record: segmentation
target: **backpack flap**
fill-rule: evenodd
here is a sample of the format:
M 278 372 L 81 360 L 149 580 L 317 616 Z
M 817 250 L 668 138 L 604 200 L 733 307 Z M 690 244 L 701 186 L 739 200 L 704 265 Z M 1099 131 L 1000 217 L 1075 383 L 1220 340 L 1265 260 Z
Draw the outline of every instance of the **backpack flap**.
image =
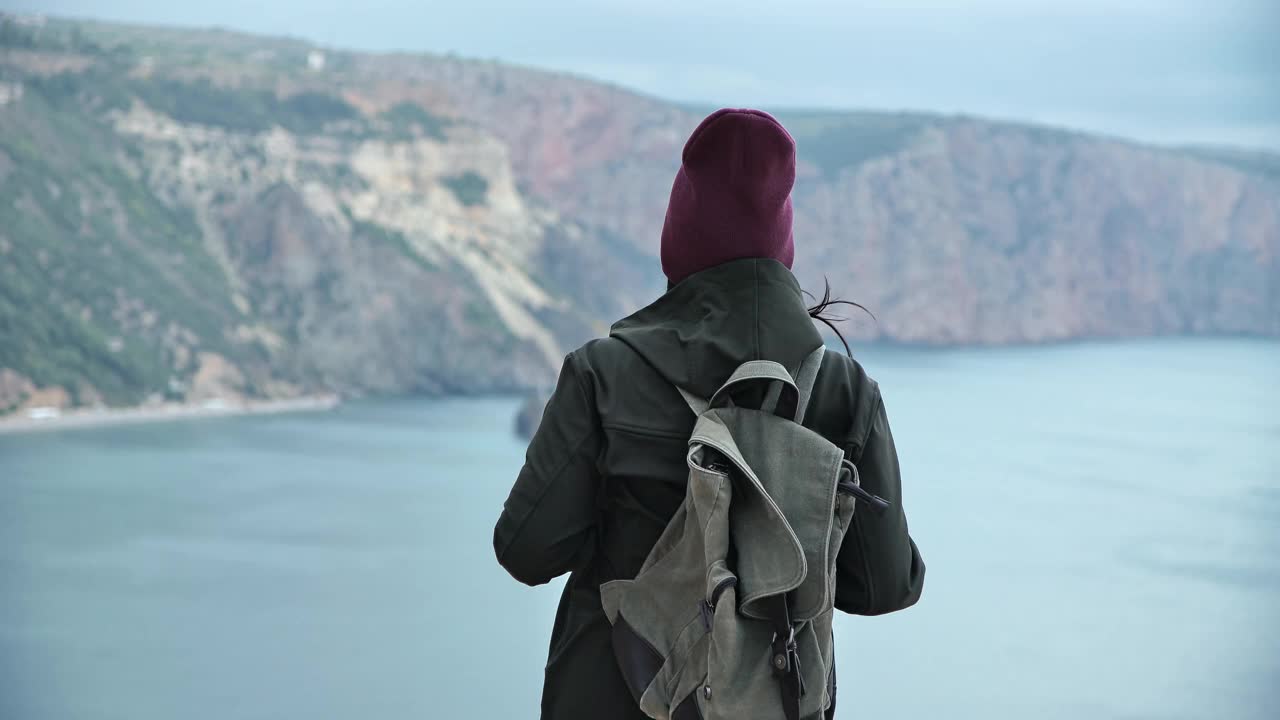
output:
M 732 468 L 733 501 L 727 510 L 726 532 L 734 547 L 736 563 L 735 571 L 739 578 L 737 593 L 740 610 L 750 615 L 749 605 L 755 598 L 788 592 L 802 583 L 807 571 L 804 553 L 782 510 L 773 500 L 742 453 L 729 424 L 737 425 L 742 416 L 749 416 L 751 421 L 795 426 L 792 422 L 754 410 L 738 408 L 711 409 L 697 420 L 690 442 L 696 452 L 705 452 L 705 448 L 714 449 Z

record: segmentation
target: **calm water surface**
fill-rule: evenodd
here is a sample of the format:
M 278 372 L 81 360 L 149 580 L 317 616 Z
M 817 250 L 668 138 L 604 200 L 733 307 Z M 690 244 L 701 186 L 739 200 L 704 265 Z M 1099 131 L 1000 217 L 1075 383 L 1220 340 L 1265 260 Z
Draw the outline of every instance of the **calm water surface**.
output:
M 491 557 L 491 528 L 522 459 L 523 445 L 509 434 L 514 399 L 357 403 L 329 414 L 241 418 L 0 437 L 0 718 L 7 720 L 534 718 L 559 583 L 531 591 L 507 578 Z M 909 517 L 929 568 L 923 602 L 905 614 L 840 620 L 841 718 L 1280 718 L 1280 342 L 1171 340 L 1139 343 L 947 352 L 872 350 L 861 357 L 882 385 L 901 455 Z

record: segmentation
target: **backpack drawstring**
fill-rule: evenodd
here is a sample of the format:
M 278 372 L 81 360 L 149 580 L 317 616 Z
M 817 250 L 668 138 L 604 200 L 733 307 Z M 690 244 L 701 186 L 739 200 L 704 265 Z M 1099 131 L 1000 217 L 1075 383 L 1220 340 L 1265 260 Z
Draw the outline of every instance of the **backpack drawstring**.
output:
M 878 495 L 873 494 L 861 487 L 859 480 L 859 476 L 856 466 L 850 461 L 846 458 L 842 462 L 844 466 L 848 468 L 853 479 L 841 478 L 837 485 L 837 491 L 852 496 L 869 504 L 877 515 L 881 515 L 887 510 L 891 503 Z

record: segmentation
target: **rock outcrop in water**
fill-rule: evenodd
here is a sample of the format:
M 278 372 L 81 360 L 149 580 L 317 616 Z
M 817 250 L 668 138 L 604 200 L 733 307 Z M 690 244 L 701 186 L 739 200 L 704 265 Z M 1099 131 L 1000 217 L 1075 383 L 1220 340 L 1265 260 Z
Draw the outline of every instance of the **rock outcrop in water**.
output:
M 514 424 L 515 433 L 519 437 L 526 440 L 532 438 L 539 426 L 549 397 L 548 392 L 536 391 L 526 395 L 517 413 Z
M 0 273 L 0 413 L 38 401 L 58 405 L 364 393 L 513 391 L 547 384 L 567 351 L 661 291 L 656 240 L 680 147 L 701 113 L 586 80 L 492 63 L 422 55 L 370 55 L 329 51 L 318 68 L 306 43 L 236 34 L 53 21 L 39 30 L 6 22 L 0 39 Z M 1280 335 L 1280 161 L 1263 153 L 1182 152 L 1057 131 L 964 118 L 866 113 L 784 114 L 803 156 L 796 190 L 798 273 L 807 288 L 820 288 L 824 274 L 838 294 L 866 304 L 880 320 L 851 328 L 854 337 L 917 343 L 1020 343 L 1107 336 L 1189 333 Z

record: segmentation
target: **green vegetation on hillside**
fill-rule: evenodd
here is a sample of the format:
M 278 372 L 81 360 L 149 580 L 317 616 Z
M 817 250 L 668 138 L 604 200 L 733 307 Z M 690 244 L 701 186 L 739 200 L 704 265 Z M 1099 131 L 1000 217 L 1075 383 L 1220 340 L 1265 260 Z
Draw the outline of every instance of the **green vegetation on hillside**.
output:
M 414 131 L 415 127 L 426 137 L 441 141 L 446 140 L 445 129 L 452 123 L 449 119 L 434 115 L 415 103 L 407 102 L 399 102 L 378 116 L 390 125 L 392 134 L 396 139 L 407 140 L 415 137 Z
M 0 54 L 0 79 L 20 81 L 25 97 L 0 111 L 0 368 L 10 368 L 42 387 L 64 386 L 78 405 L 100 398 L 109 404 L 134 404 L 156 393 L 181 398 L 199 364 L 198 353 L 216 352 L 245 375 L 247 392 L 261 391 L 263 379 L 277 376 L 301 387 L 332 387 L 327 362 L 278 357 L 261 343 L 312 343 L 327 330 L 314 324 L 351 301 L 352 283 L 339 259 L 331 257 L 283 282 L 273 263 L 338 250 L 308 228 L 297 237 L 274 223 L 315 223 L 292 184 L 256 210 L 250 196 L 217 184 L 202 222 L 256 223 L 259 243 L 235 233 L 225 249 L 235 280 L 205 246 L 204 230 L 180 199 L 150 184 L 146 142 L 115 131 L 113 114 L 141 103 L 185 126 L 206 126 L 246 135 L 280 127 L 299 135 L 323 135 L 338 148 L 353 138 L 428 138 L 444 143 L 452 121 L 405 100 L 370 121 L 341 97 L 330 76 L 306 70 L 307 46 L 221 32 L 139 28 L 55 21 L 36 29 L 0 15 L 0 47 L 24 51 L 10 58 Z M 449 278 L 423 287 L 431 292 L 467 276 L 438 266 L 419 253 L 401 232 L 351 218 L 351 241 L 372 253 L 355 255 L 375 265 L 399 258 L 416 269 L 405 277 Z M 509 331 L 473 281 L 457 290 L 467 296 L 462 314 L 498 353 L 514 352 Z M 300 160 L 293 169 L 298 181 L 336 188 L 360 185 L 347 164 Z M 447 177 L 445 184 L 466 207 L 485 204 L 489 183 L 475 171 Z M 228 151 L 252 155 L 256 148 L 234 145 Z M 359 382 L 386 382 L 373 371 Z M 288 244 L 304 237 L 305 251 Z
M 124 173 L 117 158 L 126 152 L 119 137 L 82 114 L 61 111 L 57 105 L 66 98 L 43 96 L 38 85 L 19 105 L 0 115 L 0 150 L 7 172 L 0 175 L 0 338 L 0 364 L 27 376 L 40 386 L 61 385 L 75 394 L 86 385 L 96 388 L 108 403 L 134 403 L 151 392 L 164 392 L 172 378 L 174 332 L 196 336 L 200 348 L 229 353 L 222 329 L 237 316 L 222 271 L 203 248 L 200 233 L 189 214 L 161 203 L 141 181 Z
M 0 21 L 0 47 L 68 51 L 95 58 L 94 62 L 87 70 L 26 78 L 56 105 L 76 101 L 83 108 L 101 113 L 113 109 L 125 109 L 134 98 L 182 123 L 201 124 L 235 132 L 264 132 L 276 125 L 299 134 L 316 134 L 331 123 L 361 119 L 359 111 L 341 98 L 325 92 L 307 90 L 281 95 L 274 90 L 260 87 L 231 87 L 214 84 L 206 77 L 183 79 L 161 75 L 153 77 L 136 77 L 130 73 L 144 57 L 135 46 L 121 42 L 107 46 L 86 36 L 79 25 L 55 25 L 37 32 L 6 18 Z M 148 55 L 149 63 L 157 65 L 156 59 Z M 161 66 L 172 68 L 174 63 L 166 62 Z
M 49 50 L 76 53 L 105 54 L 107 49 L 87 36 L 82 27 L 75 23 L 53 23 L 45 27 L 36 27 L 18 22 L 15 17 L 0 12 L 0 47 Z
M 485 204 L 487 200 L 488 182 L 484 177 L 472 171 L 468 171 L 463 173 L 447 177 L 442 180 L 443 184 L 452 192 L 460 203 L 468 208 Z
M 1228 148 L 1206 147 L 1193 147 L 1184 149 L 1184 151 L 1204 160 L 1230 166 L 1244 172 L 1265 177 L 1274 181 L 1280 181 L 1280 154 L 1260 151 L 1250 151 Z
M 216 87 L 203 77 L 193 82 L 165 79 L 144 83 L 136 83 L 134 89 L 138 97 L 148 106 L 181 122 L 212 126 L 235 132 L 264 132 L 277 125 L 296 133 L 314 133 L 322 130 L 327 123 L 360 117 L 358 111 L 343 100 L 323 93 L 305 92 L 279 99 L 273 91 L 249 89 L 231 89 Z
M 415 250 L 403 233 L 397 230 L 389 229 L 377 224 L 356 219 L 347 208 L 343 208 L 344 213 L 352 224 L 354 236 L 369 242 L 377 244 L 384 244 L 393 248 L 402 256 L 426 272 L 435 272 L 439 269 Z
M 894 154 L 907 147 L 917 134 L 929 124 L 929 117 L 921 115 L 878 113 L 779 113 L 779 117 L 796 139 L 798 158 L 818 166 L 826 177 L 836 177 L 843 169 L 855 167 L 876 158 Z

